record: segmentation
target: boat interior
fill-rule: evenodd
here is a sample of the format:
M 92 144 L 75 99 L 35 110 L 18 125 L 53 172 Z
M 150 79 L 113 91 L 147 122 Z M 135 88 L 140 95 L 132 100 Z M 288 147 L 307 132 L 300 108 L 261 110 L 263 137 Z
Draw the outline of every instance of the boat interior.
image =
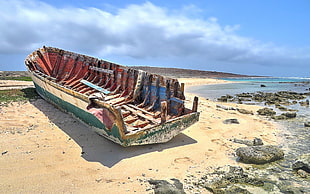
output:
M 184 93 L 184 84 L 180 84 L 177 79 L 169 78 L 135 69 L 95 58 L 51 47 L 43 47 L 28 56 L 25 62 L 29 70 L 40 76 L 65 88 L 76 92 L 87 97 L 89 101 L 89 106 L 84 107 L 100 119 L 104 119 L 101 114 L 100 103 L 109 104 L 120 111 L 126 126 L 126 133 L 130 133 L 134 131 L 147 129 L 164 123 L 168 121 L 197 111 L 198 98 L 195 97 L 192 110 L 185 108 L 184 103 L 185 98 Z

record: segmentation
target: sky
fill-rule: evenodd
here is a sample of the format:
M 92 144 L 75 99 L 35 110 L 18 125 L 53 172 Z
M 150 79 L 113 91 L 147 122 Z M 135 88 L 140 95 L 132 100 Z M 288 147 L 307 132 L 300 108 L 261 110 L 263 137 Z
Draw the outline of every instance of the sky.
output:
M 0 71 L 26 70 L 24 60 L 28 54 L 45 45 L 92 56 L 126 66 L 138 65 L 147 66 L 170 67 L 234 73 L 249 75 L 260 75 L 282 77 L 310 77 L 310 0 L 176 0 L 172 1 L 162 0 L 153 1 L 133 0 L 13 0 L 0 0 Z

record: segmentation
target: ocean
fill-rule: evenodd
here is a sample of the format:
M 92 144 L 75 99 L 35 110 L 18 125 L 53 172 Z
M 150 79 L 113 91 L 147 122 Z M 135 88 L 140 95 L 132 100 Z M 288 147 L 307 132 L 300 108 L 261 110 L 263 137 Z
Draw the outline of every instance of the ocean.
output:
M 212 100 L 216 99 L 219 97 L 227 94 L 232 95 L 238 94 L 244 92 L 249 92 L 249 93 L 261 91 L 264 92 L 290 91 L 301 92 L 306 92 L 306 89 L 310 89 L 310 78 L 279 78 L 275 77 L 251 78 L 245 77 L 247 78 L 222 78 L 222 80 L 231 81 L 234 83 L 226 84 L 217 84 L 211 85 L 193 86 L 188 90 L 189 92 L 199 94 L 199 95 Z M 261 87 L 262 85 L 267 87 Z
M 310 106 L 302 106 L 298 103 L 287 106 L 287 108 L 298 110 L 296 118 L 292 119 L 276 121 L 279 125 L 281 133 L 277 135 L 280 136 L 283 141 L 279 146 L 284 150 L 285 154 L 284 160 L 279 161 L 271 165 L 269 164 L 258 167 L 265 170 L 265 178 L 272 176 L 276 176 L 279 184 L 289 185 L 293 188 L 297 188 L 297 193 L 301 192 L 310 193 L 309 179 L 300 178 L 292 169 L 291 166 L 297 157 L 304 154 L 310 153 L 310 128 L 304 126 L 304 123 L 310 122 Z M 310 78 L 285 78 L 265 77 L 255 78 L 223 78 L 223 80 L 232 81 L 232 83 L 208 85 L 196 86 L 190 87 L 187 91 L 208 99 L 215 100 L 222 96 L 229 95 L 233 96 L 237 94 L 244 93 L 269 92 L 274 93 L 280 91 L 289 91 L 301 93 L 310 93 Z M 276 109 L 274 105 L 269 105 L 269 106 L 259 102 L 250 101 L 249 104 L 255 104 L 271 108 Z M 308 94 L 307 98 L 301 101 L 310 100 L 310 96 Z M 282 111 L 277 110 L 278 113 Z

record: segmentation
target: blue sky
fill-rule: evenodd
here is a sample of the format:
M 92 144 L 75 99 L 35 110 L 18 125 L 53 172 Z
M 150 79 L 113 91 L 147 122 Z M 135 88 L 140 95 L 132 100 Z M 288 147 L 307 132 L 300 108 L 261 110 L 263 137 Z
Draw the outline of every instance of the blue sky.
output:
M 182 0 L 174 1 L 160 0 L 156 1 L 130 0 L 125 1 L 117 0 L 72 0 L 68 1 L 58 0 L 0 0 L 0 70 L 25 70 L 23 59 L 34 50 L 44 45 L 51 46 L 89 55 L 124 65 L 142 65 L 183 68 L 237 73 L 251 75 L 261 75 L 295 77 L 310 77 L 310 0 L 234 0 L 228 1 L 219 0 L 215 1 L 207 0 Z

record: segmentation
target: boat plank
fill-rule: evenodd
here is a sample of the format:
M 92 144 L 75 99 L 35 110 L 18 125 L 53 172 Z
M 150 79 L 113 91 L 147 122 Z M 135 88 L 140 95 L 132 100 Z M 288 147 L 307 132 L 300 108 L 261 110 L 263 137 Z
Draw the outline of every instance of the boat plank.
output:
M 102 88 L 101 87 L 94 84 L 86 80 L 82 80 L 84 79 L 80 80 L 80 82 L 94 89 L 103 93 L 107 95 L 111 92 L 107 90 L 106 89 Z

